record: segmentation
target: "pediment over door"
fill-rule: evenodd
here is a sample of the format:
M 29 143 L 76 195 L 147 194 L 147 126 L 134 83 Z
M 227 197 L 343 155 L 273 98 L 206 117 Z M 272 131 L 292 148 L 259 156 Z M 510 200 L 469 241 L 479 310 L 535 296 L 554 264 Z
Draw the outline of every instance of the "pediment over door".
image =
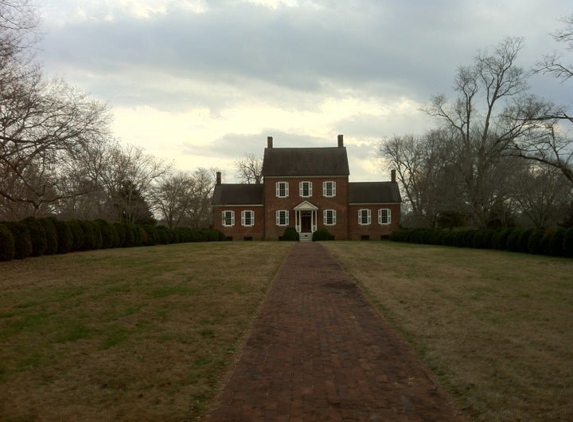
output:
M 308 201 L 305 200 L 294 208 L 295 211 L 317 211 L 318 209 L 318 207 Z

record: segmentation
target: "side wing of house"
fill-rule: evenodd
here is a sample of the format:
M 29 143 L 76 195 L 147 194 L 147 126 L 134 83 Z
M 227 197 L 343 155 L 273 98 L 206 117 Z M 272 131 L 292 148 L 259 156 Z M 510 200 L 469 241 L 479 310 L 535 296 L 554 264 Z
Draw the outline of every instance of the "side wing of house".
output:
M 398 185 L 394 180 L 389 182 L 369 182 L 349 183 L 348 219 L 349 235 L 349 239 L 354 240 L 378 240 L 386 238 L 394 231 L 398 229 L 399 225 L 401 208 L 401 198 Z
M 212 206 L 213 210 L 213 228 L 219 230 L 230 240 L 262 240 L 264 237 L 264 215 L 263 184 L 250 185 L 246 184 L 221 184 L 218 176 L 218 180 L 214 190 Z

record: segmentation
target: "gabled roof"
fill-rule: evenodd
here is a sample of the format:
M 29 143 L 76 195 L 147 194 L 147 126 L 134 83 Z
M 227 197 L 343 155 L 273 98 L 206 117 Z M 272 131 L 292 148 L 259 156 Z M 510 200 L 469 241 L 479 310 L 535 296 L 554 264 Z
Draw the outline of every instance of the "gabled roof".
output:
M 360 204 L 389 203 L 397 203 L 401 202 L 401 197 L 397 182 L 354 182 L 349 184 L 349 203 Z
M 212 205 L 262 205 L 263 203 L 264 188 L 263 184 L 220 184 L 215 186 L 213 196 Z
M 328 147 L 326 148 L 265 148 L 262 173 L 264 177 L 297 176 L 349 176 L 349 168 L 346 147 Z

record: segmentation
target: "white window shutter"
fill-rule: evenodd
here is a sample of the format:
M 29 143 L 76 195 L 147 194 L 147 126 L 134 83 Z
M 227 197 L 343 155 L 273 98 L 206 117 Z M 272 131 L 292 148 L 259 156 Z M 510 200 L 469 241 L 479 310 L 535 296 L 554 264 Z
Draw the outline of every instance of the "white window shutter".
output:
M 332 182 L 332 195 L 333 197 L 336 196 L 336 182 Z
M 367 213 L 367 224 L 371 224 L 371 212 L 368 208 Z
M 336 210 L 332 210 L 332 224 L 335 225 L 336 223 Z
M 323 184 L 323 196 L 326 197 L 328 193 L 328 182 L 324 181 Z
M 280 190 L 281 182 L 276 182 L 276 197 L 280 197 Z
M 288 197 L 289 195 L 289 184 L 288 182 L 284 182 L 285 190 L 285 197 Z
M 387 224 L 391 224 L 391 209 L 388 209 L 387 212 Z
M 246 211 L 241 211 L 241 225 L 244 226 L 245 226 L 246 218 Z

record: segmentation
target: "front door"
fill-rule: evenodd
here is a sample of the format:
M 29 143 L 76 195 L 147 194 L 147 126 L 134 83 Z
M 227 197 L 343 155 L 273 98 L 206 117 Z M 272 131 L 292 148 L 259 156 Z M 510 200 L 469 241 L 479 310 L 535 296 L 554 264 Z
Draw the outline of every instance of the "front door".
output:
M 312 230 L 311 225 L 312 227 L 312 213 L 309 211 L 304 211 L 302 212 L 301 213 L 301 233 L 310 233 Z

